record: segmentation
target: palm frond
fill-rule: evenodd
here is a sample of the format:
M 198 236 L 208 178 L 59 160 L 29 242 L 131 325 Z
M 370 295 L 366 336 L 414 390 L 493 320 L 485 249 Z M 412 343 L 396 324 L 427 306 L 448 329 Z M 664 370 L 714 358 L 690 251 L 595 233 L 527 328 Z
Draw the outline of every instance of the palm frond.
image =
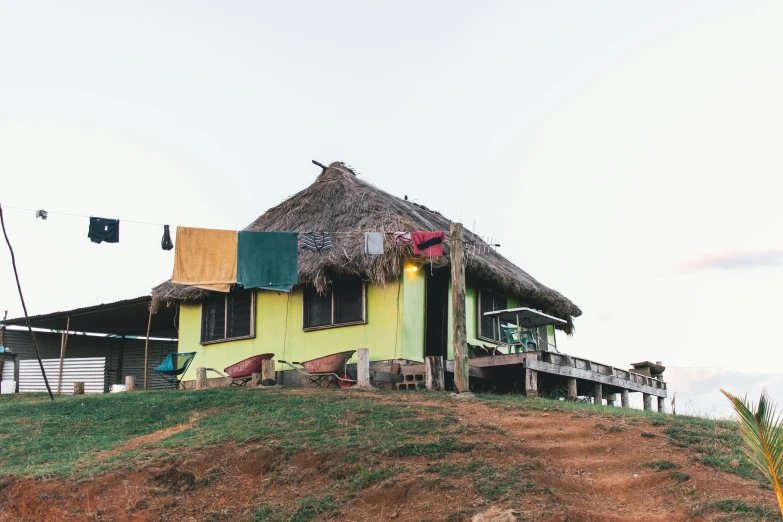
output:
M 783 419 L 776 411 L 775 405 L 768 398 L 766 390 L 762 391 L 757 408 L 754 410 L 747 398 L 741 399 L 721 389 L 722 393 L 729 399 L 739 417 L 740 425 L 740 433 L 746 445 L 743 450 L 749 461 L 760 470 L 773 486 L 782 515 L 783 513 Z

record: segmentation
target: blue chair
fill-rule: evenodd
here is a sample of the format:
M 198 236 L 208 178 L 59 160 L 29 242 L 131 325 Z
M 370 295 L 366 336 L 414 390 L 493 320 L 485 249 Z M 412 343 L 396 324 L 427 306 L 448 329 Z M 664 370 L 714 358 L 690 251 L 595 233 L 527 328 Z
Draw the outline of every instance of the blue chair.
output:
M 198 352 L 190 352 L 188 353 L 170 353 L 159 366 L 154 369 L 161 376 L 171 385 L 177 390 L 181 385 L 181 380 L 195 356 Z

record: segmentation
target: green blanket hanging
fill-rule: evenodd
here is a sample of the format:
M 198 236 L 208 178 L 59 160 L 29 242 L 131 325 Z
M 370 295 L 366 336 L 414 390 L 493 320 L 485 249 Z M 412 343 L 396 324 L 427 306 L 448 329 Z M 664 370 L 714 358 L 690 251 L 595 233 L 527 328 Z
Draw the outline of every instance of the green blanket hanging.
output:
M 237 266 L 237 283 L 246 288 L 257 288 L 277 291 L 290 292 L 292 286 L 298 283 L 298 234 L 290 232 L 262 232 L 240 231 L 238 235 Z

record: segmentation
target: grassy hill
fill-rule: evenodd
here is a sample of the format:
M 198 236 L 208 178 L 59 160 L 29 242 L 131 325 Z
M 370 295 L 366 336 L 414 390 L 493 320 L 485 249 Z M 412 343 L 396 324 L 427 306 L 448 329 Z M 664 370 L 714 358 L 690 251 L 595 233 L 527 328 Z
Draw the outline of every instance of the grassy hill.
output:
M 292 390 L 217 389 L 204 391 L 148 392 L 58 398 L 54 403 L 41 396 L 0 396 L 0 520 L 254 520 L 259 521 L 356 520 L 775 520 L 774 495 L 742 456 L 735 423 L 514 396 L 481 395 L 470 401 L 443 393 Z

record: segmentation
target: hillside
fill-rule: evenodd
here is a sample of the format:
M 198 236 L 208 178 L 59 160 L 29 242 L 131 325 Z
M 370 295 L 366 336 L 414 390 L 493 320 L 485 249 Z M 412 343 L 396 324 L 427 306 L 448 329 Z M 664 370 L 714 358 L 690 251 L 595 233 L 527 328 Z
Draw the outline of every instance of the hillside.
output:
M 153 392 L 60 398 L 54 404 L 42 397 L 0 397 L 0 520 L 233 520 L 266 521 L 351 520 L 508 521 L 515 520 L 576 521 L 777 520 L 773 494 L 742 458 L 735 424 L 515 396 L 483 395 L 469 401 L 441 393 L 226 389 L 194 392 Z

